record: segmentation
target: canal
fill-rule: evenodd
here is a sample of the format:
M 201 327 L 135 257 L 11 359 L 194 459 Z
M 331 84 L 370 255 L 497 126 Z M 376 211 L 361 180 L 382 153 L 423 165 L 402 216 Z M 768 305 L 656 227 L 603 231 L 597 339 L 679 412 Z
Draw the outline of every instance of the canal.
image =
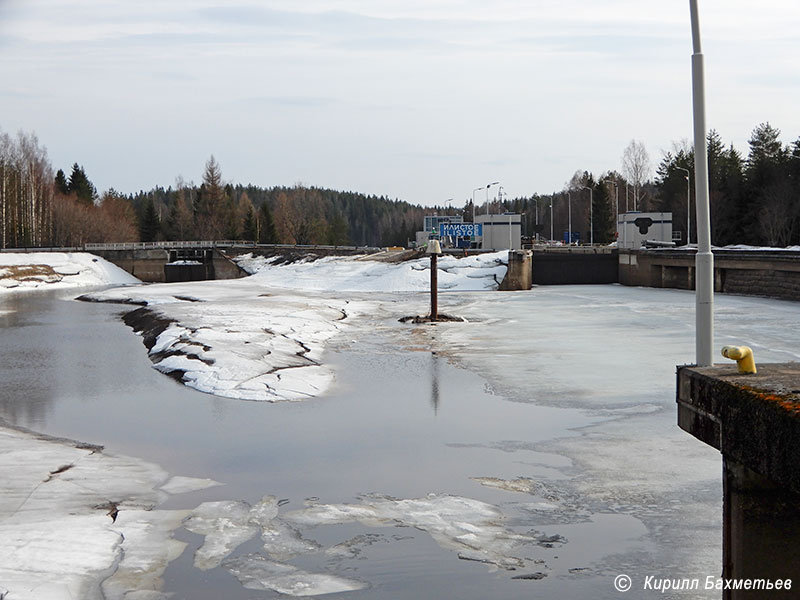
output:
M 267 494 L 280 499 L 280 512 L 303 539 L 315 541 L 316 550 L 290 558 L 289 564 L 309 572 L 334 574 L 363 582 L 365 589 L 341 594 L 349 598 L 528 598 L 533 597 L 618 598 L 613 577 L 624 572 L 640 583 L 646 576 L 701 577 L 720 574 L 720 501 L 719 456 L 676 429 L 674 412 L 674 365 L 692 360 L 693 295 L 685 292 L 601 286 L 563 286 L 518 293 L 442 294 L 440 311 L 466 316 L 470 323 L 416 326 L 398 324 L 397 317 L 424 311 L 425 295 L 368 296 L 375 310 L 332 341 L 324 361 L 336 369 L 332 391 L 312 400 L 271 404 L 225 399 L 191 390 L 152 369 L 141 341 L 119 319 L 126 306 L 77 302 L 68 294 L 8 295 L 0 307 L 0 417 L 16 426 L 105 446 L 106 451 L 155 462 L 173 474 L 214 479 L 224 485 L 170 498 L 161 508 L 193 508 L 203 502 L 227 500 L 254 504 Z M 763 361 L 787 360 L 794 356 L 790 334 L 800 316 L 794 303 L 721 296 L 718 300 L 718 343 L 750 343 Z M 174 535 L 190 546 L 166 571 L 163 589 L 179 598 L 272 598 L 277 592 L 247 590 L 226 568 L 194 569 L 193 556 L 203 537 L 180 528 Z M 467 522 L 484 546 L 483 563 L 461 550 L 451 534 L 421 518 L 447 498 L 461 498 L 491 506 L 496 516 L 477 521 L 469 512 L 452 517 Z M 311 522 L 304 511 L 309 506 L 383 507 L 392 517 Z M 262 552 L 258 537 L 234 550 L 232 557 Z

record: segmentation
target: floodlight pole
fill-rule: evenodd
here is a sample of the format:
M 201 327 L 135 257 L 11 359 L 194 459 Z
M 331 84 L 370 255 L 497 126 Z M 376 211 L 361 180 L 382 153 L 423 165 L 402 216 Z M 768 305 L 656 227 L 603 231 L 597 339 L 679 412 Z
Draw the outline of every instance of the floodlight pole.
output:
M 697 0 L 690 0 L 690 11 L 693 46 L 692 69 L 695 175 L 697 240 L 698 246 L 695 261 L 696 285 L 696 362 L 698 366 L 713 366 L 713 314 L 714 280 L 714 260 L 711 248 L 707 140 L 704 88 L 704 61 L 701 47 L 700 30 Z

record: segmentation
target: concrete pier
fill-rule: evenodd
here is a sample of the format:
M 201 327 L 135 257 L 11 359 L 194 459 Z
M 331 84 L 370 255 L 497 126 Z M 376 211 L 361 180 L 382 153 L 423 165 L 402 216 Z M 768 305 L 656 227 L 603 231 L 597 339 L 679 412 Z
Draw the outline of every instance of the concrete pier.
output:
M 744 598 L 800 598 L 800 457 L 800 364 L 759 364 L 757 375 L 739 375 L 735 363 L 728 365 L 703 368 L 679 366 L 677 379 L 678 424 L 684 430 L 720 451 L 723 459 L 723 576 L 726 580 L 765 581 L 791 580 L 791 589 L 722 589 L 722 598 L 733 600 Z
M 530 290 L 532 286 L 532 252 L 528 250 L 510 250 L 508 254 L 508 266 L 506 275 L 498 288 L 502 291 Z

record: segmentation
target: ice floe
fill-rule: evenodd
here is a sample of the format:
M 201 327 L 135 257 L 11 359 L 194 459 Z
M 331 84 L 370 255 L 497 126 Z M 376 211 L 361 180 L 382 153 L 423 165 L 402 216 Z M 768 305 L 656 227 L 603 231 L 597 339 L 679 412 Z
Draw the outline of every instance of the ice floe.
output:
M 525 564 L 524 547 L 537 542 L 537 538 L 529 534 L 518 533 L 504 525 L 505 515 L 497 506 L 470 498 L 443 494 L 431 494 L 423 498 L 411 499 L 398 499 L 386 496 L 373 495 L 362 497 L 360 504 L 310 504 L 307 508 L 287 513 L 284 518 L 289 521 L 307 526 L 359 522 L 368 526 L 408 526 L 427 532 L 443 548 L 457 552 L 459 558 L 487 563 L 506 569 L 522 568 Z
M 70 253 L 52 252 L 10 253 L 2 252 L 0 256 L 0 293 L 10 290 L 16 291 L 110 285 L 123 285 L 141 283 L 138 279 L 106 260 L 88 253 L 78 252 Z
M 270 590 L 283 594 L 296 597 L 313 596 L 350 591 L 360 590 L 368 587 L 365 583 L 352 579 L 348 579 L 327 573 L 311 573 L 286 564 L 271 561 L 258 554 L 251 554 L 227 560 L 223 563 L 223 567 L 233 574 L 242 584 L 246 589 L 263 590 Z
M 189 512 L 151 510 L 169 495 L 162 488 L 170 476 L 157 465 L 126 457 L 106 454 L 99 448 L 12 429 L 0 428 L 0 475 L 4 482 L 0 495 L 0 579 L 10 599 L 60 600 L 70 598 L 100 598 L 100 581 L 111 576 L 102 588 L 106 598 L 114 599 L 138 590 L 157 591 L 160 586 L 160 577 L 168 562 L 182 552 L 184 544 L 171 538 L 171 532 Z M 196 489 L 210 484 L 207 479 L 192 483 Z

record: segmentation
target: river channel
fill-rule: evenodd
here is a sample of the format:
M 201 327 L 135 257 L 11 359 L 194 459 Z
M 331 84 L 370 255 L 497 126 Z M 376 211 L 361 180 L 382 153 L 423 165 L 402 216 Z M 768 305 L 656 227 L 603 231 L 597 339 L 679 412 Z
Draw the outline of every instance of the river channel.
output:
M 345 555 L 322 551 L 294 559 L 294 566 L 339 574 L 366 583 L 366 589 L 333 596 L 352 598 L 619 598 L 612 584 L 615 574 L 693 576 L 718 575 L 720 490 L 715 455 L 674 427 L 671 352 L 686 345 L 685 310 L 665 310 L 687 294 L 655 297 L 653 291 L 626 298 L 618 285 L 540 292 L 538 311 L 550 311 L 550 322 L 568 308 L 573 322 L 593 321 L 592 340 L 609 339 L 623 317 L 634 320 L 632 347 L 616 360 L 633 361 L 653 331 L 647 316 L 648 302 L 668 320 L 667 371 L 650 384 L 627 365 L 632 391 L 609 400 L 609 385 L 601 381 L 600 401 L 591 400 L 592 370 L 603 371 L 613 367 L 569 365 L 581 329 L 559 331 L 525 321 L 531 296 L 497 294 L 490 312 L 485 293 L 450 298 L 450 304 L 478 325 L 473 329 L 398 326 L 393 302 L 386 303 L 372 319 L 334 340 L 324 359 L 336 369 L 334 389 L 315 400 L 274 404 L 231 400 L 194 391 L 153 370 L 139 338 L 119 318 L 130 307 L 73 301 L 71 294 L 9 295 L 0 307 L 0 417 L 19 427 L 105 446 L 106 451 L 153 461 L 174 474 L 213 479 L 224 485 L 171 498 L 162 508 L 191 508 L 209 500 L 241 500 L 253 504 L 268 493 L 281 499 L 282 511 L 301 510 L 309 499 L 328 504 L 357 504 L 365 497 L 424 499 L 430 494 L 472 498 L 499 508 L 506 531 L 528 536 L 523 567 L 510 571 L 464 558 L 418 527 L 347 523 L 303 528 L 302 534 L 327 550 L 345 544 L 351 551 Z M 174 536 L 189 543 L 187 551 L 168 568 L 163 589 L 179 598 L 274 598 L 276 592 L 247 590 L 226 570 L 197 571 L 191 557 L 203 538 L 182 529 Z M 722 311 L 748 311 L 748 303 L 773 307 L 776 313 L 760 327 L 782 329 L 798 317 L 792 304 L 734 298 Z M 538 378 L 519 361 L 525 343 L 535 349 L 550 344 L 550 367 Z M 681 452 L 681 456 L 660 456 L 671 471 L 655 482 L 643 464 L 655 437 L 662 454 Z M 503 483 L 521 478 L 533 485 L 529 490 L 513 490 Z M 639 463 L 614 464 L 624 452 L 640 454 Z M 257 539 L 237 549 L 235 555 L 258 551 Z M 567 355 L 553 356 L 552 347 L 561 338 Z M 499 344 L 516 330 L 519 335 L 504 347 Z

